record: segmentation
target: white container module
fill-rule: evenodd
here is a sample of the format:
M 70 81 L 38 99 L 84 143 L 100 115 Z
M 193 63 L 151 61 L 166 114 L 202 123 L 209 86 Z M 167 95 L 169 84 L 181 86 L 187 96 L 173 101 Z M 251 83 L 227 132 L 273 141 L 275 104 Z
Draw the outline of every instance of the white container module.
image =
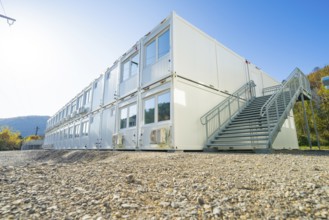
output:
M 199 119 L 212 108 L 230 96 L 241 87 L 251 80 L 256 84 L 255 91 L 255 97 L 264 96 L 263 89 L 280 84 L 256 66 L 224 46 L 177 15 L 174 12 L 143 37 L 134 45 L 114 62 L 109 68 L 68 103 L 57 113 L 48 120 L 46 136 L 44 145 L 59 149 L 104 149 L 141 150 L 203 150 L 207 144 L 207 137 L 204 126 Z M 292 111 L 272 145 L 276 148 L 298 148 L 296 132 Z

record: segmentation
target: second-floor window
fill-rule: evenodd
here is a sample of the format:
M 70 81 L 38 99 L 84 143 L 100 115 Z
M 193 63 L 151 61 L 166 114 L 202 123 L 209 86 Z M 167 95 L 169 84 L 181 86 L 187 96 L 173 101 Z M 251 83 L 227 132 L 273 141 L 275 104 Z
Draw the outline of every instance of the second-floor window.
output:
M 128 59 L 124 61 L 122 65 L 121 78 L 121 82 L 125 81 L 138 73 L 139 59 L 139 55 L 138 53 L 128 58 Z
M 170 49 L 170 33 L 168 28 L 167 30 L 162 33 L 146 44 L 145 49 L 146 54 L 145 57 L 145 66 L 151 65 L 158 61 L 160 58 L 169 53 Z

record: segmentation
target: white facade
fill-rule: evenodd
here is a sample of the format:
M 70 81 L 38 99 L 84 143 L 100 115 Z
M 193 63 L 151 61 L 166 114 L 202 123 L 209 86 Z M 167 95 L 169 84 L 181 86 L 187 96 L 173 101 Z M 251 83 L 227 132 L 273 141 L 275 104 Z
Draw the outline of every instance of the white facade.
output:
M 247 82 L 253 80 L 256 85 L 256 95 L 261 97 L 263 88 L 279 84 L 275 80 L 255 66 L 187 22 L 173 13 L 138 41 L 134 46 L 117 60 L 106 72 L 96 79 L 53 116 L 48 121 L 45 144 L 56 149 L 119 149 L 166 150 L 202 150 L 206 142 L 206 137 L 203 125 L 200 122 L 200 117 L 211 108 L 216 105 Z M 296 135 L 287 137 L 282 132 L 296 134 L 294 125 L 286 128 L 277 136 L 279 141 L 288 138 L 290 146 L 298 147 Z M 280 143 L 276 141 L 274 145 L 280 147 Z M 288 124 L 294 124 L 293 117 Z

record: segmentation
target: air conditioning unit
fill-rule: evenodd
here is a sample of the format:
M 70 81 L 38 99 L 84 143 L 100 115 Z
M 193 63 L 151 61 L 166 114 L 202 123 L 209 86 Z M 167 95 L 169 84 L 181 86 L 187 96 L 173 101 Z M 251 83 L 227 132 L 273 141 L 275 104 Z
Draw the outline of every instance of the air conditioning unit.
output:
M 113 134 L 112 139 L 112 143 L 113 147 L 122 147 L 123 145 L 123 135 L 119 133 L 115 134 Z
M 156 129 L 151 131 L 150 136 L 151 145 L 152 144 L 163 144 L 167 143 L 167 138 L 168 134 L 167 133 L 167 129 L 165 128 L 159 128 L 161 129 Z

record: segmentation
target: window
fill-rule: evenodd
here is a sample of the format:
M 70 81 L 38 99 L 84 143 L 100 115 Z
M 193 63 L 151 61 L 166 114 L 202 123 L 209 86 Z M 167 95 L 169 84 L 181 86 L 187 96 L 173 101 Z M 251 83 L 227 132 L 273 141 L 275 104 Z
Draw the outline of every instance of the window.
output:
M 80 125 L 76 125 L 74 128 L 75 137 L 79 137 L 80 135 Z
M 83 102 L 82 104 L 83 99 L 83 95 L 82 95 L 78 97 L 77 102 L 77 109 L 78 109 L 83 106 Z
M 76 100 L 74 100 L 71 105 L 71 113 L 73 113 L 76 109 Z
M 85 105 L 89 103 L 90 103 L 91 93 L 91 89 L 89 89 L 85 92 L 84 99 L 84 105 Z
M 158 37 L 158 58 L 160 58 L 165 55 L 169 52 L 169 46 L 170 48 L 169 41 L 169 30 L 167 30 L 167 31 L 163 33 L 163 34 Z
M 168 29 L 149 43 L 146 46 L 146 57 L 145 65 L 147 66 L 152 64 L 159 60 L 162 57 L 168 53 L 169 53 L 170 47 L 170 38 L 169 29 Z
M 86 121 L 82 123 L 82 136 L 88 136 L 89 128 L 89 123 L 90 122 Z
M 122 81 L 124 81 L 128 79 L 129 77 L 129 62 L 130 64 L 129 60 L 127 61 L 123 64 L 122 79 Z
M 127 108 L 123 108 L 122 110 L 121 108 L 120 115 L 120 129 L 126 128 L 127 126 Z
M 138 72 L 139 58 L 139 54 L 135 54 L 129 58 L 123 63 L 122 67 L 121 82 L 122 82 L 137 74 Z
M 153 99 L 146 100 L 144 104 L 144 114 L 145 124 L 147 124 L 154 123 L 155 121 L 155 116 L 154 118 L 155 114 L 154 115 L 155 111 L 155 98 L 151 98 Z
M 134 104 L 127 107 L 122 108 L 120 111 L 120 129 L 124 129 L 128 127 L 134 127 L 136 126 L 137 108 L 136 104 Z
M 73 138 L 73 127 L 69 127 L 69 138 Z
M 155 63 L 156 59 L 156 43 L 154 39 L 146 48 L 146 66 L 150 65 L 151 64 Z
M 68 137 L 67 129 L 65 127 L 64 132 L 64 139 L 67 139 Z
M 136 55 L 131 58 L 131 76 L 132 76 L 138 73 L 139 57 L 137 53 Z
M 136 116 L 137 110 L 136 105 L 133 105 L 129 107 L 129 127 L 135 127 L 136 125 Z
M 157 95 L 152 98 L 145 101 L 144 102 L 144 124 L 149 124 L 151 123 L 165 121 L 170 120 L 170 92 L 166 92 L 159 95 Z M 157 106 L 157 108 L 154 107 Z
M 162 121 L 170 120 L 170 94 L 169 92 L 158 96 L 158 120 L 159 122 Z

